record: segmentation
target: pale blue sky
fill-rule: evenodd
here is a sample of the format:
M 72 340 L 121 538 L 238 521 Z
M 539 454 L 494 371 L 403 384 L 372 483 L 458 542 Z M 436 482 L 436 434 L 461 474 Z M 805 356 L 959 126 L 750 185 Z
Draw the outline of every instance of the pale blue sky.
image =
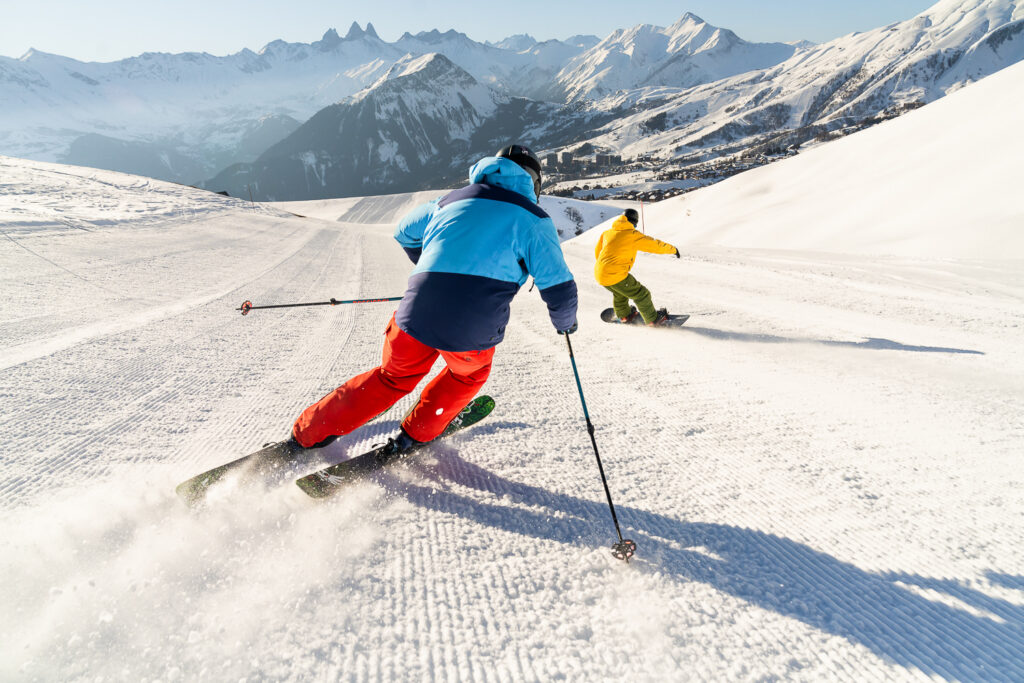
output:
M 496 41 L 513 34 L 527 33 L 540 40 L 587 33 L 603 37 L 613 30 L 643 23 L 668 26 L 688 11 L 719 27 L 729 28 L 746 40 L 762 42 L 807 39 L 820 43 L 855 31 L 863 31 L 910 18 L 934 4 L 938 0 L 639 0 L 502 0 L 495 2 L 459 0 L 378 0 L 374 2 L 349 2 L 334 0 L 97 0 L 1 0 L 0 5 L 0 56 L 19 57 L 31 48 L 88 61 L 112 61 L 146 52 L 176 52 L 195 51 L 227 56 L 247 47 L 255 51 L 278 37 L 290 42 L 313 42 L 332 26 L 343 36 L 354 20 L 364 27 L 371 21 L 383 40 L 394 41 L 405 31 L 456 29 L 479 41 Z

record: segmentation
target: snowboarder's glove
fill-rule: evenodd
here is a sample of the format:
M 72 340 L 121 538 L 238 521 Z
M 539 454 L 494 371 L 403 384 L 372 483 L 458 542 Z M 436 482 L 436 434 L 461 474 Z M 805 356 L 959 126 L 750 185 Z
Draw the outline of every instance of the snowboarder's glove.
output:
M 677 259 L 682 257 L 681 256 L 681 255 L 677 247 L 674 254 Z
M 565 330 L 559 330 L 557 331 L 559 335 L 568 335 L 574 333 L 578 328 L 578 321 L 574 320 L 573 324 L 569 329 Z

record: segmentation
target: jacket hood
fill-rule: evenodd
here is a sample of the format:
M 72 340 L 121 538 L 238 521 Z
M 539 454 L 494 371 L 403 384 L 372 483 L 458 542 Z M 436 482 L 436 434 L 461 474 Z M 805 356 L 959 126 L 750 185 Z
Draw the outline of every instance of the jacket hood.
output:
M 612 223 L 611 229 L 621 231 L 634 230 L 635 226 L 623 215 L 619 215 Z
M 469 171 L 469 183 L 485 183 L 516 192 L 528 198 L 533 202 L 537 202 L 537 197 L 534 191 L 532 178 L 530 174 L 510 159 L 492 156 L 481 159 Z

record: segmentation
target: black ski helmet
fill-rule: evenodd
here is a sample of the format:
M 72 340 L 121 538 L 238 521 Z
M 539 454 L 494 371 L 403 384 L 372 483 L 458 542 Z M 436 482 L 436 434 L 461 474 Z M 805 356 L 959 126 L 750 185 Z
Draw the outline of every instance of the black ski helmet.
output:
M 528 148 L 522 145 L 516 144 L 512 144 L 500 150 L 496 155 L 498 158 L 507 158 L 516 163 L 530 174 L 534 184 L 534 188 L 538 203 L 540 200 L 541 176 L 541 165 L 537 156 Z
M 635 228 L 639 222 L 639 217 L 638 213 L 635 209 L 629 208 L 624 212 L 624 216 Z

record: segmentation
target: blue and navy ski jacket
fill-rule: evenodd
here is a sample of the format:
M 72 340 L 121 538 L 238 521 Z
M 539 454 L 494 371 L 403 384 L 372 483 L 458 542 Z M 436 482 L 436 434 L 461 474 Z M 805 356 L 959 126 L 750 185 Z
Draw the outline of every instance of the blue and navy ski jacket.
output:
M 443 351 L 485 350 L 501 343 L 510 316 L 509 302 L 532 274 L 557 331 L 569 330 L 576 320 L 577 287 L 563 257 L 556 230 L 550 217 L 537 205 L 531 176 L 509 158 L 485 157 L 470 169 L 469 179 L 471 184 L 412 210 L 400 222 L 394 235 L 415 265 L 395 318 L 400 328 L 424 344 Z

